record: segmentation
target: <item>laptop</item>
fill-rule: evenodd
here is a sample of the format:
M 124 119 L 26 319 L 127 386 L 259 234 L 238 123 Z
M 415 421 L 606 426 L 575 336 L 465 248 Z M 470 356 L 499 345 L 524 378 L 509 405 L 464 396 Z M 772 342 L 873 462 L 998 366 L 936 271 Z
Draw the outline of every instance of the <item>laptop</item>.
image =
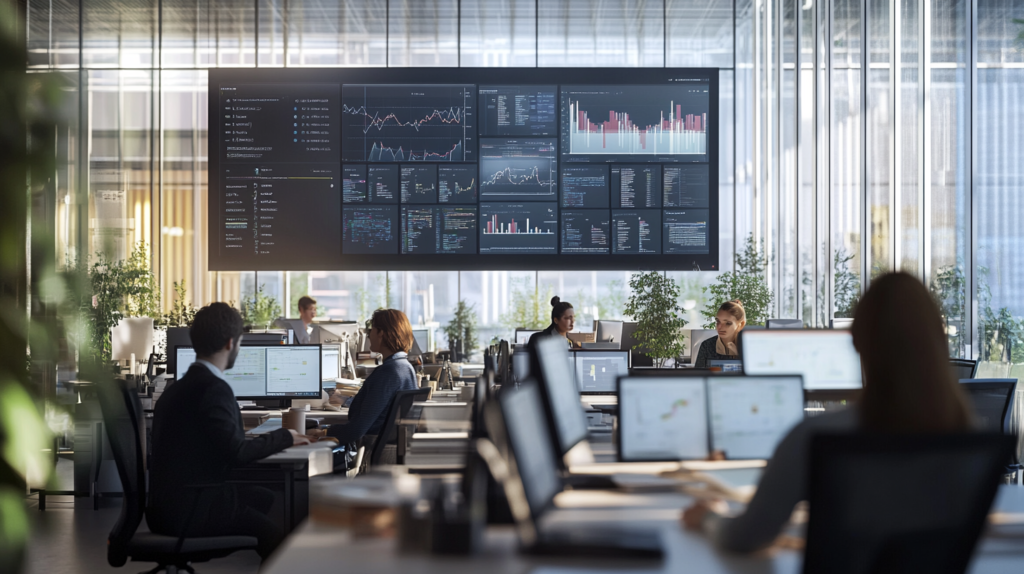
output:
M 718 368 L 725 372 L 734 372 L 739 373 L 743 371 L 743 364 L 741 360 L 708 360 L 708 367 L 713 369 Z
M 660 531 L 636 528 L 613 522 L 586 524 L 544 524 L 560 511 L 554 505 L 555 496 L 564 489 L 556 464 L 552 441 L 547 440 L 550 433 L 539 388 L 535 382 L 529 381 L 517 389 L 502 390 L 497 402 L 488 403 L 485 420 L 488 432 L 497 447 L 497 453 L 481 452 L 495 476 L 502 483 L 512 511 L 521 545 L 528 553 L 563 556 L 620 557 L 661 560 L 664 555 Z

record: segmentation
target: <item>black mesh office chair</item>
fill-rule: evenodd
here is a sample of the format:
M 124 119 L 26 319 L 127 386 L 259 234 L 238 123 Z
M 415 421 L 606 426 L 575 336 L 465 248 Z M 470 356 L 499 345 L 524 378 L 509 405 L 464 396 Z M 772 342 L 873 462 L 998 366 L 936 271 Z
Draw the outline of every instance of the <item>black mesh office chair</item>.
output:
M 181 571 L 194 572 L 189 564 L 226 556 L 236 551 L 256 548 L 256 537 L 240 536 L 197 537 L 176 537 L 137 531 L 143 517 L 146 504 L 146 486 L 144 462 L 144 422 L 141 405 L 137 393 L 118 380 L 97 385 L 99 400 L 107 433 L 122 485 L 123 495 L 121 513 L 108 538 L 108 561 L 111 566 L 121 567 L 129 560 L 140 562 L 156 562 L 158 566 L 149 572 L 164 570 L 169 574 Z
M 978 361 L 966 359 L 950 359 L 950 364 L 954 371 L 954 374 L 958 380 L 969 379 L 975 378 L 977 371 Z
M 392 400 L 389 405 L 384 426 L 377 437 L 372 449 L 369 461 L 369 467 L 398 462 L 397 448 L 395 454 L 388 456 L 385 452 L 388 446 L 393 446 L 397 447 L 398 429 L 397 421 L 405 417 L 415 401 L 426 401 L 431 390 L 428 388 L 421 388 L 413 390 L 399 391 Z
M 1005 461 L 1013 446 L 1011 438 L 997 434 L 970 433 L 966 434 L 920 436 L 906 435 L 819 435 L 812 440 L 809 503 L 810 508 L 803 573 L 878 574 L 925 572 L 932 574 L 962 574 L 967 567 L 994 498 Z
M 1011 411 L 1016 390 L 1017 379 L 964 379 L 960 381 L 962 389 L 967 393 L 971 400 L 977 422 L 986 431 L 1003 433 L 1014 436 L 1016 442 L 1018 430 L 1010 426 Z M 1018 449 L 1015 448 L 1005 471 L 1008 476 L 1014 477 L 1021 469 Z

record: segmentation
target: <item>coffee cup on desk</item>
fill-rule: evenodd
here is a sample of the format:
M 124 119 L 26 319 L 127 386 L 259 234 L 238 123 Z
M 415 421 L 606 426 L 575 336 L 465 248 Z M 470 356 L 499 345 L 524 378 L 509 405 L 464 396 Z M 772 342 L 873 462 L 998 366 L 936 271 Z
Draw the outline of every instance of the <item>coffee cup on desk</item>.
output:
M 282 427 L 284 428 L 293 430 L 300 434 L 306 434 L 306 429 L 305 421 L 306 417 L 306 411 L 304 407 L 294 407 L 282 413 Z

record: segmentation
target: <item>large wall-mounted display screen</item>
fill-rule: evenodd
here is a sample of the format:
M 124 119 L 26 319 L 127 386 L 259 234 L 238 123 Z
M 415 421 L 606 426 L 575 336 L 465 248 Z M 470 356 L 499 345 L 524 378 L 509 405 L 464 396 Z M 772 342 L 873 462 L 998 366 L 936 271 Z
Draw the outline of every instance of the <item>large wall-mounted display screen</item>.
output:
M 718 270 L 718 69 L 583 69 L 519 68 L 333 69 L 210 69 L 209 74 L 209 269 L 222 271 L 271 270 L 621 269 Z

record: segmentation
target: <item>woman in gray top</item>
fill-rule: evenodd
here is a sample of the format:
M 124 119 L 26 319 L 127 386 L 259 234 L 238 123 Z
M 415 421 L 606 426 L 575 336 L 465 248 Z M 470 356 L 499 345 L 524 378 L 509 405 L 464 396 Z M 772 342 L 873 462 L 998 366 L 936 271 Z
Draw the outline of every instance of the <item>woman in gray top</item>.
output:
M 857 307 L 852 333 L 855 346 L 861 358 L 864 388 L 857 407 L 808 419 L 795 426 L 780 443 L 765 470 L 756 493 L 744 513 L 734 517 L 725 517 L 721 503 L 698 502 L 684 511 L 683 522 L 687 528 L 702 530 L 722 549 L 737 552 L 752 552 L 768 546 L 776 539 L 798 502 L 807 499 L 807 480 L 811 438 L 818 433 L 856 432 L 920 433 L 961 431 L 970 428 L 971 417 L 966 401 L 948 365 L 948 349 L 940 313 L 924 284 L 912 276 L 904 273 L 892 273 L 875 280 Z

